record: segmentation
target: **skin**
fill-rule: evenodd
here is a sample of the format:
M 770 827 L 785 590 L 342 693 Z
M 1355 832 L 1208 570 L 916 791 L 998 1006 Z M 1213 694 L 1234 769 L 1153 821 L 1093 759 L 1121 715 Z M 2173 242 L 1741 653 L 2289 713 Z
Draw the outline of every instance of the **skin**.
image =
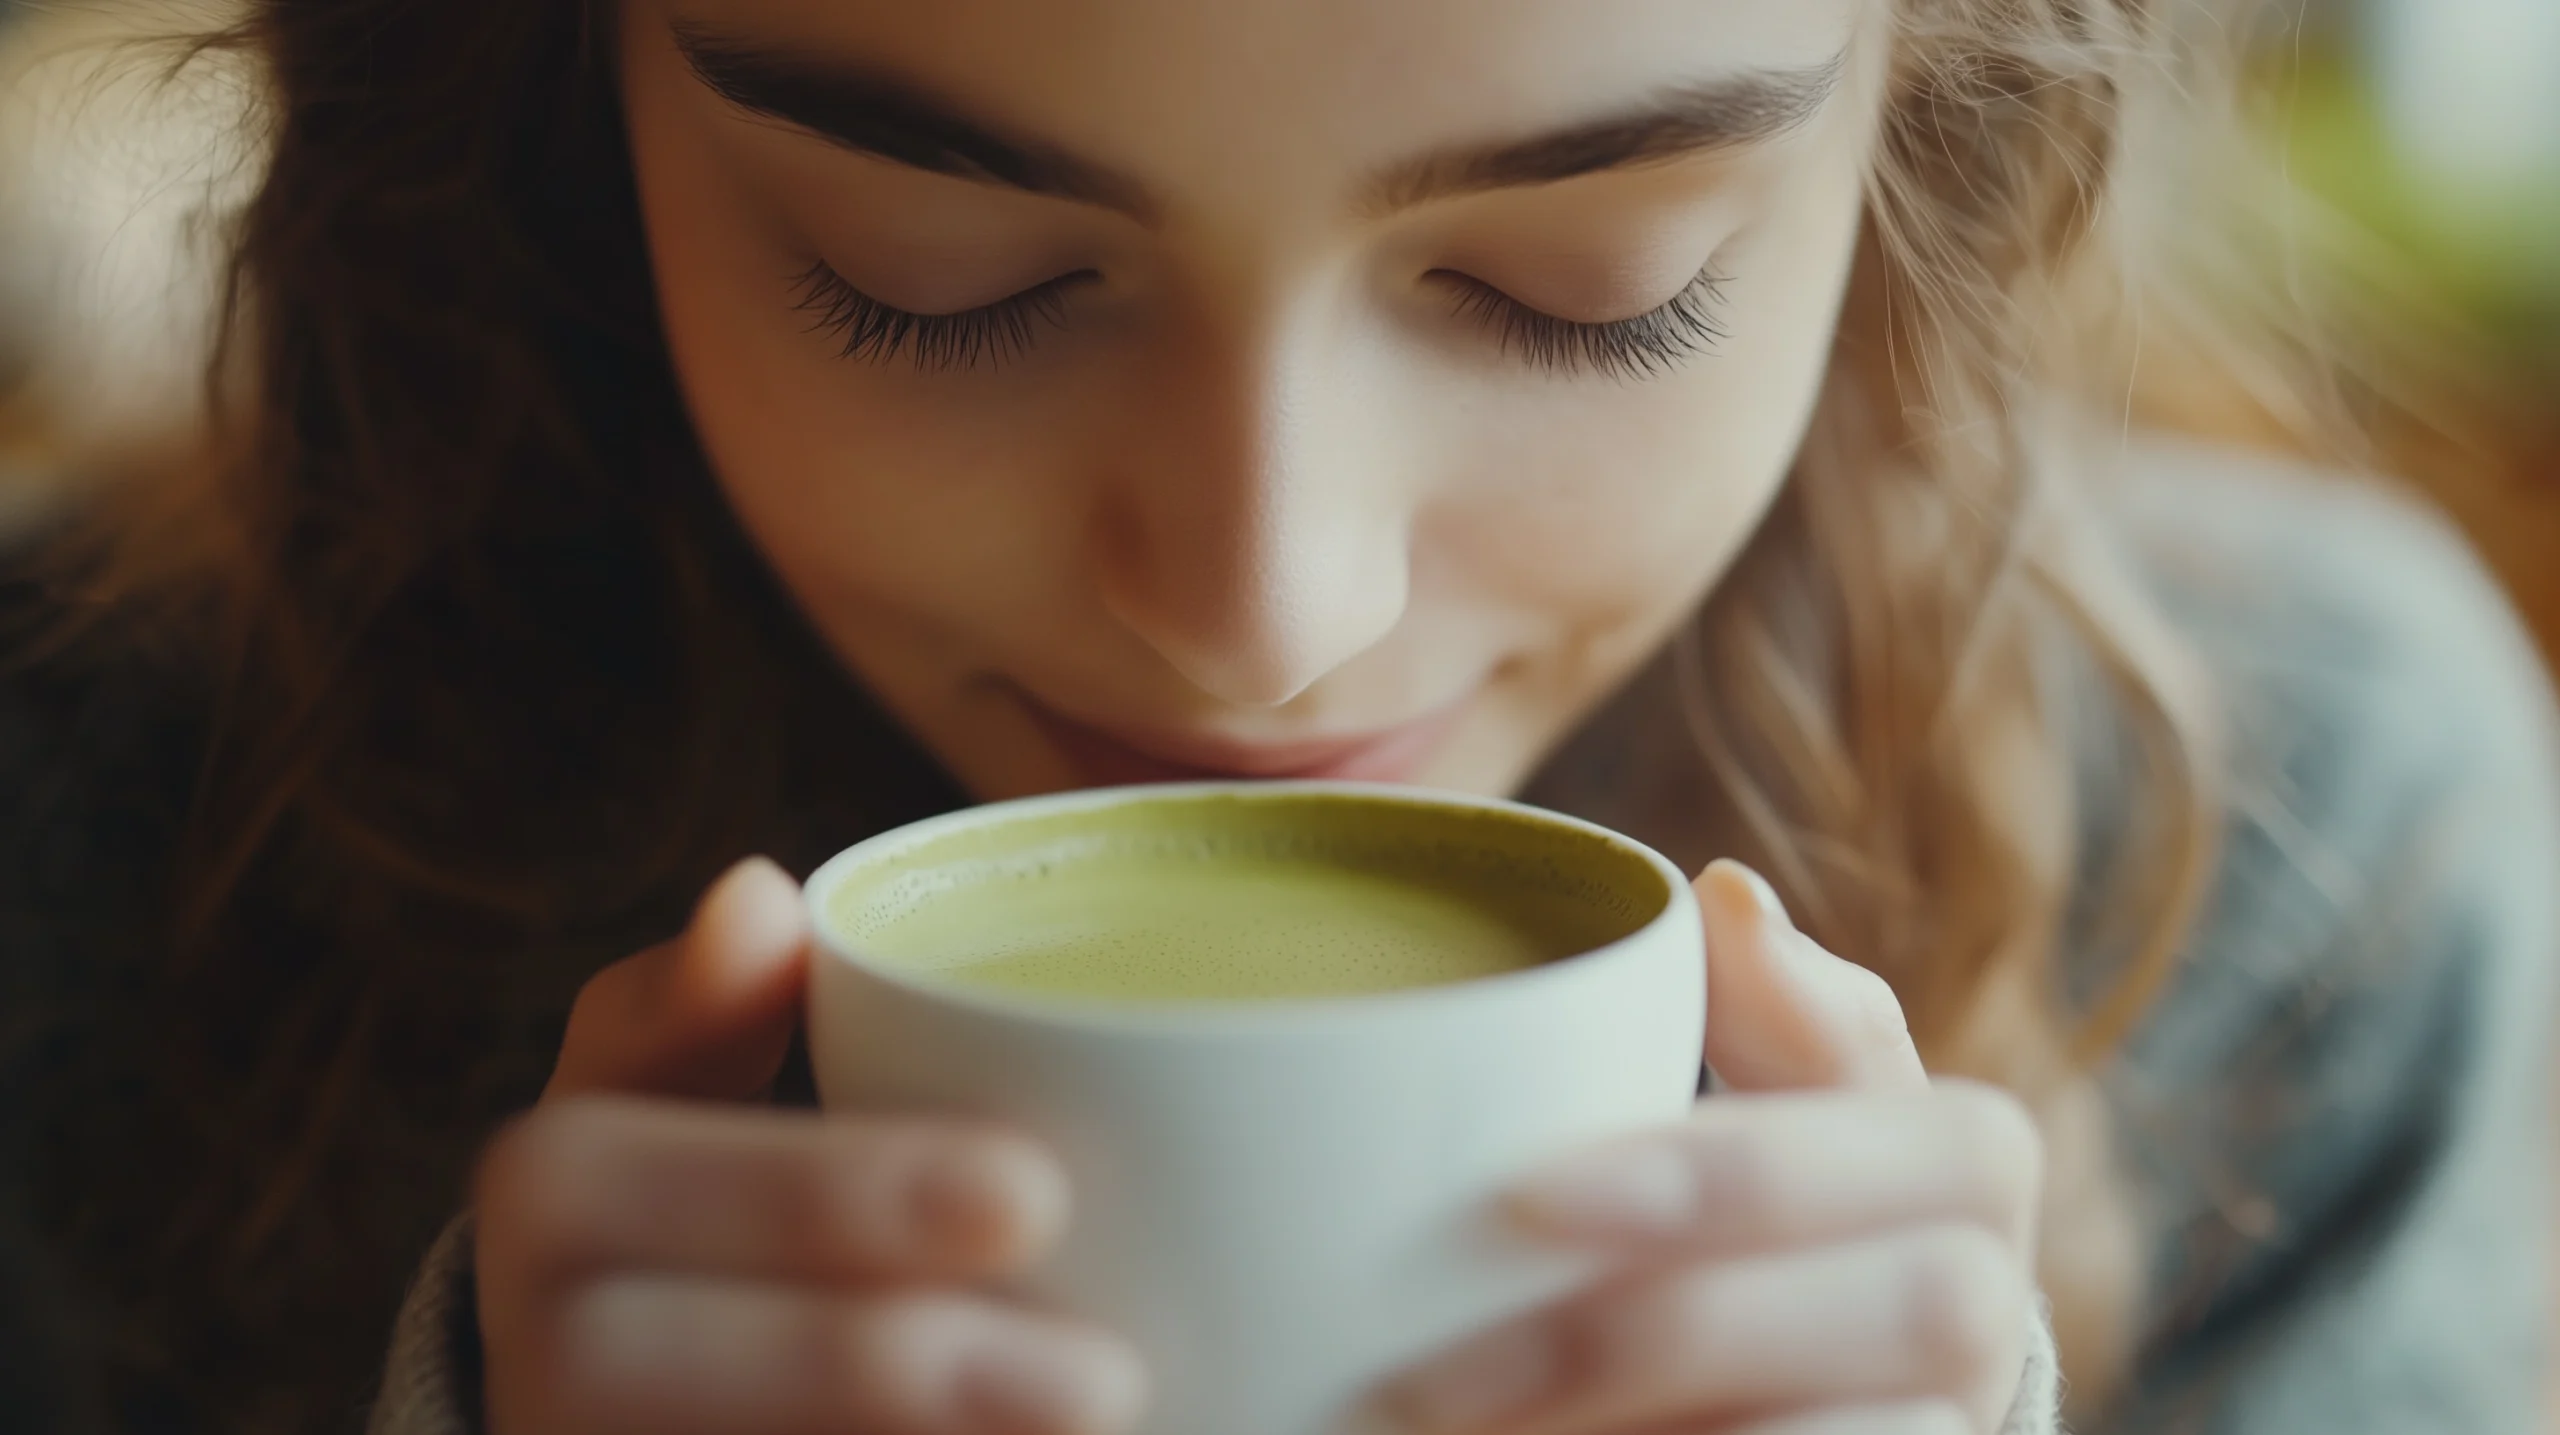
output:
M 1555 1 L 1216 5 L 1147 0 L 867 5 L 831 0 L 670 0 L 632 5 L 624 49 L 630 124 L 668 336 L 701 439 L 743 523 L 846 664 L 982 798 L 1075 786 L 1077 777 L 1025 719 L 1021 696 L 1101 726 L 1270 743 L 1383 730 L 1463 702 L 1464 719 L 1417 779 L 1485 793 L 1508 790 L 1661 640 L 1727 564 L 1780 483 L 1815 400 L 1854 237 L 1875 90 L 1875 18 L 1860 0 L 1618 0 L 1598 11 Z M 996 123 L 1122 171 L 1156 199 L 1153 221 L 883 163 L 741 113 L 696 80 L 668 37 L 668 14 L 777 45 L 890 67 Z M 1373 215 L 1363 201 L 1379 172 L 1439 148 L 1530 136 L 1625 109 L 1667 88 L 1755 69 L 1818 67 L 1847 51 L 1855 66 L 1828 107 L 1778 144 Z M 960 310 L 1079 269 L 1100 276 L 1064 297 L 1068 318 L 1007 363 L 952 373 L 837 358 L 842 341 L 811 330 L 788 280 L 822 258 L 874 298 L 912 310 Z M 1565 319 L 1619 321 L 1657 309 L 1709 267 L 1728 277 L 1724 351 L 1645 382 L 1539 371 L 1455 310 L 1459 273 Z
M 1034 714 L 1207 743 L 1298 743 L 1449 717 L 1406 776 L 1446 787 L 1507 792 L 1632 671 L 1723 572 L 1777 489 L 1814 406 L 1847 273 L 1884 60 L 1883 0 L 1095 0 L 866 5 L 840 0 L 630 0 L 621 16 L 626 105 L 668 338 L 702 442 L 742 523 L 845 664 L 981 798 L 1075 786 L 1085 773 Z M 988 1293 L 1057 1238 L 1074 1196 L 1044 1150 L 1008 1131 L 779 1112 L 759 1106 L 798 1020 L 808 941 L 791 879 L 751 861 L 712 888 L 687 933 L 601 973 L 581 996 L 547 1099 L 492 1146 L 480 1172 L 476 1255 L 490 1422 L 497 1432 L 1105 1432 L 1132 1426 L 1147 1374 L 1117 1338 Z M 1928 1079 L 1883 983 L 1797 934 L 1755 875 L 1721 863 L 1698 881 L 1709 928 L 1710 1060 L 1729 1088 L 1683 1123 L 1535 1175 L 1506 1201 L 1524 1233 L 1616 1255 L 1619 1275 L 1390 1383 L 1379 1407 L 1410 1430 L 1528 1435 L 1933 1435 L 1998 1428 L 2024 1360 L 2039 1150 L 2027 1116 L 1987 1088 Z M 868 156 L 741 108 L 706 84 L 701 39 L 892 72 L 1007 133 L 1109 173 L 1084 199 Z M 1828 98 L 1777 136 L 1600 173 L 1384 205 L 1377 180 L 1433 153 L 1499 146 L 1740 75 L 1832 70 Z M 995 362 L 939 367 L 813 332 L 793 281 L 821 259 L 873 301 L 943 315 L 1076 275 Z M 1634 320 L 1719 274 L 1721 346 L 1633 371 L 1537 364 L 1482 317 L 1514 302 L 1577 324 Z

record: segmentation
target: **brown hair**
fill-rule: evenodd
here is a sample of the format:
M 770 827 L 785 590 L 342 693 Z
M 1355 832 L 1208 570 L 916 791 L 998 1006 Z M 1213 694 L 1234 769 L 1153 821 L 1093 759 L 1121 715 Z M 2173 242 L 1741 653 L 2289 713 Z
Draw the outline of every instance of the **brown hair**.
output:
M 266 180 L 242 218 L 217 406 L 223 462 L 120 492 L 77 546 L 73 586 L 125 633 L 186 655 L 210 696 L 204 777 L 177 870 L 177 959 L 142 1030 L 167 1081 L 150 1109 L 189 1167 L 214 1173 L 173 1221 L 100 1207 L 93 1244 L 163 1329 L 334 1330 L 298 1369 L 230 1380 L 202 1346 L 161 1347 L 158 1364 L 203 1373 L 208 1401 L 279 1428 L 319 1423 L 371 1359 L 378 1313 L 439 1212 L 477 1124 L 532 1094 L 569 992 L 595 966 L 663 933 L 719 862 L 756 847 L 795 859 L 956 796 L 833 668 L 732 528 L 689 434 L 656 329 L 608 50 L 589 6 L 416 0 L 260 0 L 210 54 L 252 54 L 265 69 Z M 2146 244 L 2120 200 L 2141 165 L 2170 163 L 2192 58 L 2148 0 L 1899 0 L 1900 36 L 1863 250 L 1822 411 L 1785 498 L 1672 655 L 1724 799 L 1728 845 L 1765 865 L 1817 935 L 1894 983 L 1935 1061 L 2054 1092 L 2128 1026 L 2170 966 L 2211 868 L 2216 799 L 2205 693 L 2111 551 L 2072 431 L 2073 401 L 2120 395 L 2130 279 Z M 2121 976 L 2089 1013 L 2066 1010 L 2052 972 L 2074 883 L 2073 722 L 2051 688 L 2059 652 L 2136 736 L 2151 768 L 2108 905 Z M 166 1193 L 96 1150 L 63 1170 L 157 1212 Z M 147 1219 L 165 1238 L 115 1254 L 105 1246 Z M 421 1166 L 403 1133 L 452 1158 Z
M 166 1386 L 212 1423 L 305 1430 L 342 1424 L 379 1357 L 390 1303 L 433 1227 L 458 1207 L 470 1150 L 492 1121 L 537 1093 L 569 999 L 586 974 L 669 932 L 710 875 L 747 850 L 804 862 L 866 831 L 955 799 L 818 650 L 737 536 L 702 471 L 657 336 L 610 65 L 579 5 L 343 1 L 258 5 L 190 62 L 260 66 L 265 179 L 239 220 L 209 462 L 116 488 L 53 556 L 84 645 L 162 654 L 204 719 L 200 770 L 144 995 L 72 1084 L 114 1117 L 71 1122 L 40 1175 L 82 1261 L 109 1281 L 119 1386 Z M 138 1103 L 113 1083 L 137 1069 L 154 1078 Z

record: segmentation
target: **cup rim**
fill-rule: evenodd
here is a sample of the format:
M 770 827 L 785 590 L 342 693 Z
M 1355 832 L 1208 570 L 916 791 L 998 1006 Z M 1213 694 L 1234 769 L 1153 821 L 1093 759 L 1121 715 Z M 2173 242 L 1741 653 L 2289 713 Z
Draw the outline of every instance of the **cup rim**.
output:
M 812 960 L 841 963 L 913 997 L 987 1016 L 1042 1026 L 1177 1035 L 1303 1030 L 1411 1019 L 1419 1009 L 1451 1009 L 1487 1001 L 1532 1000 L 1541 989 L 1585 979 L 1596 968 L 1621 964 L 1653 944 L 1664 927 L 1695 921 L 1691 882 L 1668 858 L 1638 839 L 1578 817 L 1506 798 L 1404 784 L 1324 779 L 1233 779 L 1078 789 L 973 805 L 878 833 L 842 850 L 815 869 L 802 885 L 802 905 L 812 931 Z M 1666 886 L 1661 909 L 1634 930 L 1601 946 L 1525 968 L 1459 981 L 1354 996 L 1136 1002 L 1027 996 L 995 988 L 918 977 L 864 953 L 832 932 L 824 902 L 852 871 L 901 850 L 970 828 L 1098 808 L 1229 795 L 1335 797 L 1501 814 L 1594 837 L 1643 862 Z

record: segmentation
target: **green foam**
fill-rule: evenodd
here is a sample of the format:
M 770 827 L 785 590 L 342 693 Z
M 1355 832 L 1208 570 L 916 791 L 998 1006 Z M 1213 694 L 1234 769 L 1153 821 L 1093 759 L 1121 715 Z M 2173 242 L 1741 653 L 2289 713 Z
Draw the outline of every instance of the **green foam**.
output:
M 1348 997 L 1473 980 L 1535 966 L 1605 946 L 1645 926 L 1670 900 L 1660 874 L 1635 851 L 1596 834 L 1507 812 L 1327 794 L 1217 795 L 1141 800 L 1098 810 L 1062 812 L 935 835 L 861 868 L 827 897 L 834 933 L 877 963 L 925 978 L 1047 997 L 1120 1001 L 1239 1001 Z

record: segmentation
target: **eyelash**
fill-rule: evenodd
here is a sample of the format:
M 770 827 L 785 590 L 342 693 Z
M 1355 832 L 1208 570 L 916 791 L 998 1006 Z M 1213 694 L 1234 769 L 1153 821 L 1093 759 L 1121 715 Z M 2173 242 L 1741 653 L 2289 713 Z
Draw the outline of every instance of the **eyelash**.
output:
M 1652 311 L 1623 320 L 1597 323 L 1564 320 L 1531 308 L 1479 281 L 1456 274 L 1445 276 L 1461 290 L 1456 312 L 1493 333 L 1503 350 L 1542 372 L 1561 374 L 1588 372 L 1631 382 L 1657 377 L 1691 359 L 1713 351 L 1729 334 L 1721 318 L 1727 280 L 1712 270 L 1704 270 L 1679 294 Z
M 1019 355 L 1035 342 L 1038 326 L 1064 323 L 1063 290 L 1090 276 L 1083 273 L 1065 275 L 977 308 L 945 314 L 920 314 L 886 305 L 856 289 L 821 260 L 798 276 L 796 310 L 813 316 L 809 329 L 839 338 L 842 358 L 882 362 L 906 355 L 921 370 L 944 370 L 999 364 Z
M 1019 356 L 1035 342 L 1039 326 L 1065 323 L 1063 292 L 1092 276 L 1087 272 L 1065 275 L 989 304 L 954 313 L 927 315 L 891 307 L 859 291 L 823 261 L 816 261 L 795 279 L 796 310 L 812 316 L 810 330 L 838 338 L 842 358 L 884 363 L 905 356 L 920 370 L 936 371 L 996 365 Z M 1566 320 L 1532 309 L 1489 285 L 1456 273 L 1444 276 L 1461 289 L 1455 312 L 1493 334 L 1503 350 L 1544 373 L 1589 372 L 1628 381 L 1653 378 L 1713 349 L 1728 335 L 1721 318 L 1726 279 L 1707 269 L 1679 294 L 1653 311 L 1624 320 L 1596 323 Z

